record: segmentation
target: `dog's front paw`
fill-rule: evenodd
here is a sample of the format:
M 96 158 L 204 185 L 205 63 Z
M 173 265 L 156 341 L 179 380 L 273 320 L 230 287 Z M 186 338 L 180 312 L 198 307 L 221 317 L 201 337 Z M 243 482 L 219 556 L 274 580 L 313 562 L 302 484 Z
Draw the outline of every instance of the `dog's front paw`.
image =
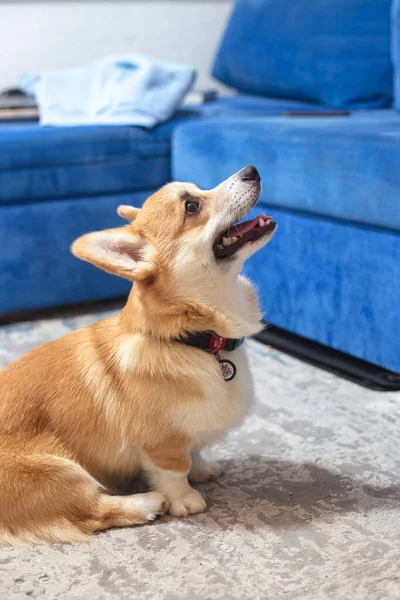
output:
M 199 464 L 194 464 L 190 472 L 189 476 L 189 480 L 194 483 L 204 483 L 216 480 L 221 473 L 221 468 L 218 463 L 214 462 L 205 462 L 203 461 Z
M 188 515 L 200 513 L 205 511 L 207 506 L 205 501 L 201 494 L 195 490 L 191 489 L 186 495 L 181 498 L 177 499 L 171 499 L 170 501 L 169 514 L 178 517 L 187 517 Z

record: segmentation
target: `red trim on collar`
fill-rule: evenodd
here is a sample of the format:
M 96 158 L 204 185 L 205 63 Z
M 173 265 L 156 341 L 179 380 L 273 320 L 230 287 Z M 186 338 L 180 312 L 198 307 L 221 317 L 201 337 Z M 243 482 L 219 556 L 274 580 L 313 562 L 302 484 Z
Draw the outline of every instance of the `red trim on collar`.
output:
M 227 338 L 213 334 L 212 334 L 210 338 L 208 349 L 211 353 L 217 354 L 221 351 L 224 350 Z

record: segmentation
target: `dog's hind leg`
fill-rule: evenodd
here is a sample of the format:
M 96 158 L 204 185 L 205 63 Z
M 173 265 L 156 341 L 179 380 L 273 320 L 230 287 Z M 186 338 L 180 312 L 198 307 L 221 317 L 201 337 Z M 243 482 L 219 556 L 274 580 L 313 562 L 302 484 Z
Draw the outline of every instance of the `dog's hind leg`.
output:
M 129 496 L 112 496 L 104 494 L 100 495 L 98 507 L 96 530 L 98 531 L 108 529 L 114 527 L 121 527 L 144 524 L 153 520 L 166 512 L 168 505 L 165 496 L 157 492 L 149 492 L 142 494 L 136 494 Z
M 91 534 L 108 528 L 143 524 L 152 520 L 168 509 L 165 497 L 157 492 L 127 496 L 110 496 L 105 490 L 91 475 L 77 463 L 68 459 L 49 454 L 39 454 L 16 455 L 0 452 L 0 487 L 2 491 L 0 499 L 0 543 L 15 545 L 26 543 L 61 542 L 65 543 L 87 541 Z

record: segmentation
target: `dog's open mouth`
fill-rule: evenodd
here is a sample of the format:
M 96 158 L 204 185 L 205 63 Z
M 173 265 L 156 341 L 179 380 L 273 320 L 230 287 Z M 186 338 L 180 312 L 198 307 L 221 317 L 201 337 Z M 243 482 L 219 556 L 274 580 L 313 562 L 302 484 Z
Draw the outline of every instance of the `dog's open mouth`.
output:
M 221 259 L 229 257 L 233 255 L 241 248 L 248 243 L 253 243 L 264 236 L 273 232 L 276 228 L 276 224 L 270 216 L 260 215 L 254 219 L 232 225 L 218 237 L 214 245 L 214 254 L 217 259 Z

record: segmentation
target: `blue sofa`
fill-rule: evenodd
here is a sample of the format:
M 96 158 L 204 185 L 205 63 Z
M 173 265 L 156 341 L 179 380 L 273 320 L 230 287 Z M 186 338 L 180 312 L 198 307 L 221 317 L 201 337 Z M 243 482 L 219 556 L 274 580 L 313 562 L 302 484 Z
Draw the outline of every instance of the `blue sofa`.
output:
M 237 0 L 216 57 L 213 75 L 238 91 L 237 95 L 179 112 L 173 120 L 150 131 L 132 127 L 94 127 L 43 129 L 34 124 L 0 126 L 0 314 L 119 296 L 126 294 L 130 285 L 75 260 L 68 252 L 71 240 L 86 231 L 120 224 L 114 209 L 121 203 L 140 204 L 155 188 L 172 179 L 195 181 L 200 187 L 209 188 L 247 164 L 256 164 L 263 181 L 262 210 L 273 214 L 280 227 L 269 247 L 252 258 L 245 269 L 260 287 L 265 315 L 272 324 L 396 372 L 400 372 L 400 174 L 400 116 L 395 107 L 399 106 L 400 12 L 399 1 L 381 0 L 291 0 L 290 5 L 282 0 Z M 324 113 L 327 108 L 350 111 L 350 116 L 286 116 L 286 112 Z

